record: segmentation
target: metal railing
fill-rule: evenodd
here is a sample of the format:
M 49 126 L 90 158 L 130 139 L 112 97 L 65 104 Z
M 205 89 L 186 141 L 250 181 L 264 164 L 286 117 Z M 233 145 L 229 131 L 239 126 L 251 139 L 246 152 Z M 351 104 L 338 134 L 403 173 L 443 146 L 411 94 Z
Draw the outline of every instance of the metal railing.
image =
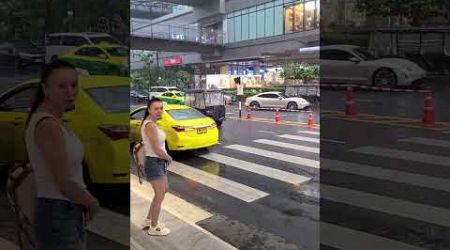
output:
M 133 36 L 156 39 L 161 39 L 175 41 L 181 41 L 202 44 L 217 46 L 223 46 L 224 42 L 224 34 L 220 32 L 204 29 L 200 29 L 195 27 L 174 25 L 162 24 L 143 24 L 139 25 L 138 22 L 132 21 L 131 24 L 131 35 Z

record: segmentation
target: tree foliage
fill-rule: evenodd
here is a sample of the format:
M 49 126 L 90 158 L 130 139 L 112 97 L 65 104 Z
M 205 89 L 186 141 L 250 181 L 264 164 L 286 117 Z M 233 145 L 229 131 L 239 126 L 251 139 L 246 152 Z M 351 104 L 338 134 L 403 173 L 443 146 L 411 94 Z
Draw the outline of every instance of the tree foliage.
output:
M 319 65 L 315 64 L 297 63 L 289 63 L 282 66 L 283 70 L 282 75 L 285 79 L 296 80 L 311 81 L 309 80 L 317 79 L 319 76 Z

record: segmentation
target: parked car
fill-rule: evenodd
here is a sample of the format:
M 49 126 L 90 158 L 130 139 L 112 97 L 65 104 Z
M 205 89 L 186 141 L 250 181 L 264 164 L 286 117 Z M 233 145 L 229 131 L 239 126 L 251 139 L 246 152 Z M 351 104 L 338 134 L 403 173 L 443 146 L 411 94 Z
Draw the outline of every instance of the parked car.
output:
M 169 151 L 180 151 L 191 150 L 210 147 L 219 143 L 219 132 L 216 124 L 212 118 L 206 116 L 197 110 L 188 106 L 172 104 L 165 104 L 161 120 L 158 121 L 159 126 L 163 129 L 166 134 L 166 146 Z M 141 139 L 140 129 L 141 123 L 147 107 L 143 106 L 133 110 L 130 114 L 131 133 L 130 134 L 130 143 L 132 144 Z
M 8 41 L 0 44 L 0 64 L 4 66 L 8 65 L 9 66 L 14 66 L 19 68 L 35 63 L 43 63 L 45 55 L 45 48 L 37 46 L 30 42 L 19 40 L 15 41 Z
M 156 97 L 162 93 L 166 92 L 170 92 L 175 91 L 181 92 L 182 91 L 178 88 L 173 86 L 152 86 L 149 93 L 149 99 Z
M 129 78 L 113 76 L 79 76 L 80 90 L 75 103 L 76 109 L 65 114 L 63 118 L 80 138 L 84 145 L 85 157 L 83 164 L 85 177 L 85 181 L 89 184 L 125 184 L 129 183 L 129 103 L 128 93 L 129 89 Z M 25 123 L 36 87 L 39 83 L 39 79 L 35 79 L 17 85 L 0 95 L 0 150 L 3 152 L 0 157 L 0 163 L 5 163 L 9 165 L 16 162 L 23 162 L 27 160 L 25 142 Z
M 89 32 L 82 32 L 80 33 L 55 33 L 49 34 L 46 40 L 46 48 L 45 59 L 47 63 L 57 58 L 75 48 L 83 45 L 106 44 L 111 44 L 122 45 L 122 43 L 110 35 L 105 33 Z
M 78 68 L 86 70 L 91 75 L 111 75 L 128 76 L 128 71 L 129 67 L 128 60 L 129 50 L 127 47 L 119 45 L 103 44 L 97 45 L 84 45 L 76 48 L 61 56 L 61 59 L 70 62 Z
M 246 98 L 245 105 L 246 107 L 250 107 L 254 109 L 265 108 L 284 108 L 290 110 L 307 109 L 311 108 L 311 104 L 306 100 L 300 97 L 289 97 L 281 92 L 273 91 L 271 92 L 265 92 Z
M 386 86 L 390 87 L 401 86 L 407 86 L 421 83 L 426 74 L 425 70 L 415 63 L 409 60 L 400 58 L 378 58 L 366 50 L 361 47 L 352 45 L 330 45 L 320 47 L 320 63 L 321 82 L 361 84 L 379 86 Z
M 143 91 L 130 90 L 130 97 L 136 99 L 138 100 L 136 101 L 147 101 L 148 99 L 148 95 Z

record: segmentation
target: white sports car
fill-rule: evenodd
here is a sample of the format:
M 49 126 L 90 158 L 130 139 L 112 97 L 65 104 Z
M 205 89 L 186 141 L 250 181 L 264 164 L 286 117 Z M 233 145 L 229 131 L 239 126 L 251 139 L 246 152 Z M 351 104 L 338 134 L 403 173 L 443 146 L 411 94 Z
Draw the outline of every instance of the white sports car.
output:
M 300 97 L 289 97 L 280 92 L 272 91 L 274 92 L 265 92 L 246 98 L 245 105 L 246 107 L 250 107 L 255 109 L 262 108 L 283 108 L 291 110 L 304 109 L 311 108 L 311 104 L 306 100 Z
M 426 72 L 417 64 L 409 60 L 401 58 L 378 58 L 359 46 L 347 45 L 331 45 L 320 47 L 320 72 L 321 82 L 340 83 L 365 84 L 367 85 L 393 87 L 400 86 L 409 86 L 420 82 L 426 76 Z

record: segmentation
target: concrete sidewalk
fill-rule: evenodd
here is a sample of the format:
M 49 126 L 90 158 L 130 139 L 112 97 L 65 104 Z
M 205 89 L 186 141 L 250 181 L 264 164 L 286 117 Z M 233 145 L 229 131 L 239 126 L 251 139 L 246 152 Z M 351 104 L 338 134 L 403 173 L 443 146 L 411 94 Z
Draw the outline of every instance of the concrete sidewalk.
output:
M 150 183 L 146 182 L 139 184 L 136 176 L 131 175 L 130 206 L 131 206 L 130 231 L 130 249 L 140 250 L 147 249 L 176 250 L 180 249 L 187 250 L 209 250 L 213 249 L 218 250 L 236 250 L 236 248 L 227 243 L 195 224 L 197 222 L 213 215 L 169 193 L 166 197 L 161 212 L 161 220 L 172 232 L 166 237 L 149 236 L 146 230 L 142 230 L 140 225 L 147 214 L 153 196 L 153 192 Z

